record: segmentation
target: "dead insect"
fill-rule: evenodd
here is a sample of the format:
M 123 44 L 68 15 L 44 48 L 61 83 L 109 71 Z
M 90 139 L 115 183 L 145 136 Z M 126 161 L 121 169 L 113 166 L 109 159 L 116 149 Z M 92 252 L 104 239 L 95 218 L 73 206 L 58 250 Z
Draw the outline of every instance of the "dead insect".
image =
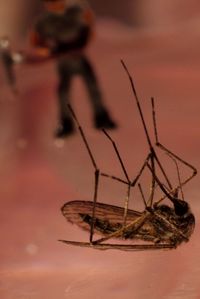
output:
M 184 200 L 182 187 L 186 184 L 196 175 L 197 171 L 194 167 L 172 152 L 160 143 L 159 144 L 156 122 L 154 103 L 154 98 L 151 99 L 155 141 L 154 147 L 148 132 L 144 117 L 131 75 L 123 61 L 121 62 L 129 78 L 134 96 L 143 126 L 149 148 L 149 152 L 136 177 L 131 181 L 129 177 L 115 142 L 105 130 L 102 131 L 111 142 L 117 156 L 125 177 L 124 179 L 101 172 L 97 165 L 88 143 L 85 135 L 74 112 L 70 106 L 68 106 L 76 122 L 82 138 L 87 150 L 94 168 L 95 180 L 93 201 L 75 201 L 67 202 L 61 209 L 63 216 L 70 222 L 77 225 L 81 228 L 90 232 L 89 242 L 80 242 L 76 241 L 60 240 L 66 244 L 103 250 L 108 249 L 117 249 L 126 251 L 168 249 L 175 248 L 184 241 L 188 241 L 194 229 L 195 224 L 195 220 L 194 216 L 190 210 L 189 204 Z M 97 202 L 99 179 L 101 175 L 127 185 L 127 192 L 123 208 Z M 175 164 L 178 178 L 178 185 L 173 187 L 156 153 L 155 146 L 165 152 Z M 137 184 L 145 207 L 142 213 L 128 208 L 131 188 L 135 188 Z M 149 198 L 146 200 L 139 180 L 146 169 L 150 170 L 151 178 L 151 185 Z M 179 162 L 191 169 L 193 173 L 182 182 L 178 165 Z M 106 243 L 104 242 L 113 239 L 130 239 L 138 242 L 132 244 L 116 243 Z M 161 198 L 155 202 L 155 190 L 158 186 L 162 194 Z M 162 203 L 165 198 L 172 202 L 172 207 Z M 94 240 L 94 234 L 100 234 L 101 238 Z M 182 198 L 178 198 L 179 190 Z

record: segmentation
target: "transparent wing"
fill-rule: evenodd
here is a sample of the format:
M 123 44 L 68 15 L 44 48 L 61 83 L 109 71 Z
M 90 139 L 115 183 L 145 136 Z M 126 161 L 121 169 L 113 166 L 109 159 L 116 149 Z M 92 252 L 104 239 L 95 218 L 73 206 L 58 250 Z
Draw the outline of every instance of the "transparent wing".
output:
M 105 235 L 113 232 L 120 228 L 123 224 L 124 218 L 124 209 L 120 207 L 101 203 L 96 203 L 95 214 L 95 224 L 94 231 L 103 235 Z M 62 213 L 67 220 L 73 224 L 75 224 L 81 228 L 85 230 L 90 231 L 90 225 L 92 218 L 93 202 L 89 201 L 70 201 L 65 204 L 61 209 Z M 133 210 L 128 210 L 127 215 L 126 224 L 127 224 L 135 220 L 142 215 L 141 213 Z

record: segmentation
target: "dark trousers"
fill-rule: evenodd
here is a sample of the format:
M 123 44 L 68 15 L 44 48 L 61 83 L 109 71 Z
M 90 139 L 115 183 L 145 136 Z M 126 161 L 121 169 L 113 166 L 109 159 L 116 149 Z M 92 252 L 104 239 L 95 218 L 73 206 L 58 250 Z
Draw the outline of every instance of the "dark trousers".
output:
M 75 56 L 61 58 L 58 62 L 58 73 L 59 77 L 58 94 L 59 100 L 60 118 L 61 122 L 67 118 L 71 118 L 67 107 L 67 103 L 69 103 L 69 95 L 71 84 L 72 78 L 77 75 L 81 76 L 84 81 L 88 91 L 90 100 L 93 110 L 94 115 L 102 112 L 100 111 L 106 110 L 103 104 L 101 94 L 95 74 L 93 69 L 88 59 L 83 55 L 77 55 Z

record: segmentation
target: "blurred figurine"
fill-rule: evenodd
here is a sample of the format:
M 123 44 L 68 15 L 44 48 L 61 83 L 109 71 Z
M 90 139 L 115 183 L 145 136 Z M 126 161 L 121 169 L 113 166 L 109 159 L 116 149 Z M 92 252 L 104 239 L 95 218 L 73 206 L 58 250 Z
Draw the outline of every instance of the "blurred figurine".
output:
M 72 78 L 76 75 L 82 76 L 88 90 L 94 115 L 94 124 L 97 129 L 103 128 L 112 129 L 116 127 L 115 123 L 112 119 L 108 111 L 103 104 L 102 97 L 94 71 L 89 61 L 84 52 L 84 50 L 91 38 L 94 24 L 94 17 L 92 12 L 87 3 L 82 0 L 78 2 L 61 0 L 42 0 L 44 5 L 44 12 L 36 22 L 33 30 L 31 33 L 31 42 L 40 57 L 55 57 L 57 60 L 57 68 L 59 79 L 58 91 L 59 103 L 59 126 L 56 133 L 56 136 L 61 138 L 71 134 L 74 130 L 74 124 L 67 106 L 69 99 L 69 94 Z
M 18 58 L 18 53 L 13 53 L 11 50 L 10 46 L 10 42 L 8 38 L 6 37 L 2 37 L 0 40 L 0 54 L 2 63 L 4 68 L 7 81 L 7 82 L 11 89 L 14 94 L 17 95 L 18 93 L 18 91 L 16 85 L 16 78 L 15 74 L 14 65 L 15 64 L 20 62 L 20 55 Z

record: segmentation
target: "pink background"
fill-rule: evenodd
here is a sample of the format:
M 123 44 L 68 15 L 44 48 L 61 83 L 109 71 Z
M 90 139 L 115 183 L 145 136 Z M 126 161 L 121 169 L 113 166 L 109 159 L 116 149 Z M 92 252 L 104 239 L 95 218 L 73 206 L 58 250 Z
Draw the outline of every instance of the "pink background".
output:
M 22 67 L 17 70 L 20 95 L 16 100 L 7 88 L 1 69 L 0 130 L 0 196 L 1 200 L 0 221 L 1 242 L 0 251 L 0 297 L 5 299 L 28 298 L 68 298 L 72 299 L 85 298 L 120 298 L 153 299 L 168 298 L 200 298 L 199 277 L 200 273 L 199 200 L 199 179 L 198 175 L 185 189 L 185 197 L 190 204 L 196 218 L 196 228 L 189 242 L 172 251 L 142 252 L 131 253 L 116 251 L 97 251 L 90 249 L 68 247 L 56 241 L 60 239 L 87 240 L 87 234 L 66 222 L 60 211 L 60 207 L 69 200 L 91 200 L 93 191 L 93 170 L 86 151 L 78 133 L 68 138 L 63 142 L 56 142 L 52 135 L 56 126 L 57 112 L 55 88 L 57 83 L 54 62 L 35 67 Z M 131 92 L 128 80 L 118 60 L 123 58 L 134 77 L 137 89 L 143 105 L 147 122 L 151 123 L 149 97 L 155 96 L 161 141 L 170 148 L 199 169 L 200 162 L 199 153 L 200 146 L 199 129 L 200 102 L 199 77 L 200 30 L 196 20 L 162 30 L 142 28 L 137 30 L 112 20 L 98 19 L 97 26 L 97 36 L 88 49 L 88 54 L 96 68 L 107 105 L 119 126 L 118 130 L 111 132 L 118 145 L 130 176 L 134 177 L 145 156 L 147 149 L 141 126 Z M 74 83 L 72 98 L 74 108 L 85 131 L 99 167 L 104 171 L 117 175 L 122 175 L 110 144 L 101 133 L 93 129 L 90 109 L 87 94 L 81 81 L 77 79 Z M 107 180 L 102 180 L 99 196 L 99 201 L 119 204 L 123 202 L 125 192 L 124 187 Z

